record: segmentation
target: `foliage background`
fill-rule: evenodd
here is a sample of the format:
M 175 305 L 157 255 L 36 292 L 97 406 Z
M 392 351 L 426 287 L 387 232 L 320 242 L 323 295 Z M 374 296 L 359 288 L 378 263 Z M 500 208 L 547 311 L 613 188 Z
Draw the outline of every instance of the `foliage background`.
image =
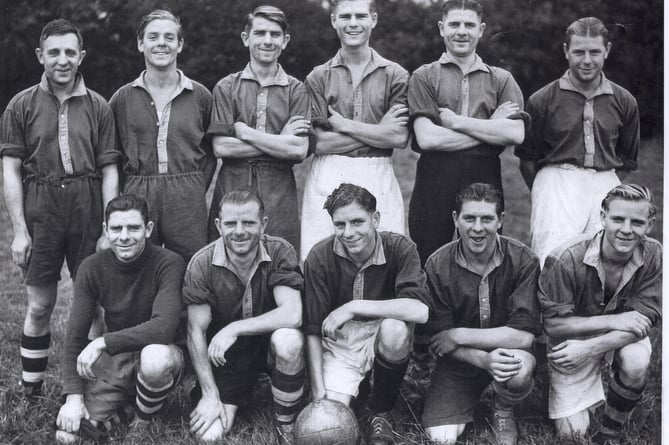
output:
M 88 54 L 81 69 L 88 85 L 108 98 L 121 85 L 135 78 L 143 66 L 143 60 L 136 50 L 135 33 L 140 16 L 156 8 L 169 8 L 182 18 L 186 45 L 179 59 L 180 68 L 188 75 L 210 88 L 226 74 L 240 70 L 248 60 L 248 53 L 239 40 L 245 15 L 258 4 L 274 4 L 284 9 L 291 23 L 291 41 L 280 61 L 287 71 L 302 80 L 312 67 L 329 59 L 337 49 L 338 41 L 329 23 L 329 13 L 323 0 L 90 0 L 0 0 L 0 58 L 4 66 L 0 73 L 0 109 L 4 109 L 10 98 L 20 90 L 38 82 L 42 71 L 34 55 L 41 27 L 49 20 L 60 17 L 68 18 L 82 29 Z M 489 25 L 479 48 L 479 53 L 487 63 L 503 67 L 513 73 L 526 97 L 548 82 L 560 76 L 567 68 L 561 48 L 565 27 L 579 17 L 595 15 L 609 25 L 614 48 L 607 62 L 606 76 L 630 90 L 639 101 L 643 135 L 657 134 L 662 130 L 663 57 L 662 0 L 615 1 L 607 0 L 483 0 L 485 6 L 484 21 Z M 439 57 L 444 48 L 435 23 L 440 19 L 440 2 L 436 0 L 377 0 L 379 23 L 373 34 L 372 44 L 381 54 L 398 62 L 410 71 Z

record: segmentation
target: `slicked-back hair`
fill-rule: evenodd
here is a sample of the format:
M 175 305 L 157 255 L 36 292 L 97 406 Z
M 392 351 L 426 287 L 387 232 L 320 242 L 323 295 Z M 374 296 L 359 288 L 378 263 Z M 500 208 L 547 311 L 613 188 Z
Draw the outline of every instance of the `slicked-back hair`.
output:
M 490 184 L 484 183 L 472 183 L 460 189 L 456 195 L 455 212 L 459 215 L 462 210 L 464 202 L 471 201 L 479 202 L 481 201 L 495 204 L 496 213 L 499 218 L 504 211 L 504 202 L 502 193 L 498 188 Z
M 600 19 L 593 17 L 584 17 L 572 22 L 567 28 L 565 34 L 565 44 L 569 47 L 571 40 L 571 36 L 576 35 L 582 37 L 593 37 L 602 36 L 605 45 L 609 43 L 608 30 L 605 25 Z
M 442 3 L 442 17 L 447 15 L 449 11 L 454 10 L 469 10 L 474 11 L 479 18 L 482 19 L 483 13 L 483 7 L 478 1 L 474 0 L 447 0 Z
M 143 16 L 137 29 L 137 40 L 142 40 L 144 36 L 145 29 L 149 23 L 155 20 L 168 20 L 174 22 L 177 26 L 177 36 L 178 40 L 183 40 L 183 32 L 181 23 L 179 18 L 170 11 L 168 10 L 155 10 L 144 16 Z
M 148 205 L 146 201 L 143 197 L 131 194 L 114 197 L 107 205 L 104 213 L 105 221 L 107 224 L 111 213 L 118 211 L 126 211 L 135 210 L 139 211 L 142 217 L 144 224 L 147 225 L 149 220 L 148 213 Z
M 219 202 L 219 215 L 220 217 L 222 206 L 225 204 L 243 205 L 250 202 L 254 202 L 257 203 L 259 210 L 259 217 L 262 219 L 265 215 L 264 203 L 259 196 L 254 190 L 246 189 L 238 189 L 225 193 Z
M 247 15 L 244 28 L 244 32 L 248 33 L 253 25 L 253 20 L 256 18 L 263 18 L 279 25 L 285 34 L 287 34 L 289 30 L 289 23 L 283 11 L 275 6 L 266 5 L 262 5 L 255 8 L 252 12 Z
M 618 199 L 635 202 L 647 202 L 649 209 L 649 219 L 656 215 L 657 209 L 654 203 L 654 198 L 651 190 L 647 187 L 635 184 L 621 184 L 610 190 L 602 201 L 601 205 L 602 211 L 608 211 L 610 203 L 614 200 Z
M 354 0 L 330 0 L 330 9 L 332 13 L 335 13 L 337 6 L 341 3 L 348 1 L 356 1 Z M 374 0 L 366 0 L 369 6 L 369 10 L 372 14 L 376 12 L 376 1 Z
M 76 35 L 79 45 L 79 49 L 83 50 L 83 38 L 78 28 L 69 21 L 65 19 L 56 19 L 47 23 L 42 29 L 39 41 L 39 47 L 43 48 L 43 43 L 48 37 L 56 35 L 64 35 L 72 33 Z
M 352 203 L 356 203 L 369 213 L 374 213 L 376 210 L 376 197 L 363 187 L 348 183 L 342 183 L 328 196 L 323 207 L 329 214 L 332 217 L 335 211 Z

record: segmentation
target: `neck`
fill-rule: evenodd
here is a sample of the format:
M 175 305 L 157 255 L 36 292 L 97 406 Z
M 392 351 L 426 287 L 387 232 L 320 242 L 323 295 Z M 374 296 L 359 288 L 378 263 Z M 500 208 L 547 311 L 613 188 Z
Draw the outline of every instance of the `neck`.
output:
M 621 253 L 612 248 L 612 246 L 604 238 L 602 241 L 602 246 L 600 256 L 602 262 L 608 264 L 621 266 L 627 263 L 632 257 L 634 253 L 634 249 L 628 253 Z
M 57 97 L 61 102 L 68 97 L 73 93 L 76 82 L 76 76 L 73 81 L 69 83 L 64 85 L 58 84 L 48 81 L 49 88 L 53 94 L 53 95 Z
M 144 80 L 147 85 L 161 88 L 172 87 L 176 86 L 179 82 L 179 74 L 174 65 L 171 69 L 163 70 L 159 70 L 152 67 L 148 67 L 145 75 Z
M 253 72 L 263 86 L 269 80 L 274 78 L 278 70 L 278 63 L 276 62 L 267 65 L 259 63 L 255 60 L 251 60 L 250 65 Z
M 589 82 L 584 82 L 578 79 L 572 75 L 571 71 L 569 71 L 569 77 L 572 84 L 579 90 L 583 92 L 588 93 L 595 91 L 601 83 L 602 77 L 601 72 L 598 77 Z
M 463 72 L 467 71 L 473 64 L 476 58 L 476 54 L 477 53 L 473 52 L 470 54 L 462 57 L 454 55 L 449 53 L 450 58 L 460 67 Z
M 342 46 L 340 51 L 345 63 L 348 65 L 366 65 L 371 59 L 371 51 L 368 43 L 359 47 L 348 47 Z
M 236 253 L 225 247 L 227 257 L 231 264 L 239 271 L 245 271 L 249 269 L 254 262 L 258 254 L 258 248 L 252 249 L 248 254 L 244 255 L 240 255 Z

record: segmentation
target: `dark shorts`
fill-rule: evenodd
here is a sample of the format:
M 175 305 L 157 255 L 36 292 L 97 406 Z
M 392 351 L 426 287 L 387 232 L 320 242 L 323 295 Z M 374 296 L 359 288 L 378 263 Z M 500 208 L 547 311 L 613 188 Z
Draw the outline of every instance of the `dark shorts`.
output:
M 95 252 L 96 243 L 101 234 L 103 215 L 101 189 L 101 180 L 97 177 L 77 177 L 58 180 L 29 179 L 24 186 L 24 213 L 33 248 L 29 263 L 24 272 L 24 284 L 37 286 L 57 282 L 60 278 L 60 273 L 64 258 L 73 280 L 80 263 L 89 255 Z
M 193 255 L 207 243 L 207 225 L 206 190 L 202 173 L 198 171 L 187 173 L 158 175 L 152 176 L 130 176 L 126 178 L 123 190 L 123 194 L 133 194 L 144 197 L 147 201 L 149 209 L 149 218 L 155 225 L 150 239 L 154 244 L 161 245 L 179 254 L 188 262 Z
M 289 242 L 299 253 L 300 227 L 300 222 L 297 199 L 297 191 L 295 179 L 291 163 L 278 161 L 251 161 L 231 159 L 224 159 L 216 183 L 209 218 L 208 236 L 210 241 L 214 241 L 220 236 L 213 221 L 219 216 L 219 201 L 225 193 L 241 188 L 251 189 L 256 191 L 263 202 L 268 222 L 265 233 L 269 235 L 281 237 Z
M 422 420 L 423 426 L 426 428 L 444 425 L 464 424 L 473 420 L 473 414 L 480 400 L 482 393 L 493 380 L 491 375 L 484 370 L 469 364 L 445 359 L 438 359 L 426 400 Z

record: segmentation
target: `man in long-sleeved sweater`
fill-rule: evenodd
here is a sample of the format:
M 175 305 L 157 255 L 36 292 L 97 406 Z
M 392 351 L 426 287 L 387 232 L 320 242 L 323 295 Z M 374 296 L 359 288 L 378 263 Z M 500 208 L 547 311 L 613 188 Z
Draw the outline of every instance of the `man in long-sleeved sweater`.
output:
M 67 398 L 58 415 L 56 439 L 61 442 L 74 442 L 83 418 L 89 419 L 93 425 L 106 424 L 121 410 L 134 403 L 138 421 L 146 421 L 160 409 L 167 394 L 178 382 L 184 363 L 183 352 L 171 343 L 177 329 L 181 307 L 180 297 L 185 264 L 179 255 L 147 242 L 154 225 L 149 221 L 146 200 L 132 195 L 125 195 L 114 199 L 107 205 L 103 227 L 112 249 L 95 253 L 82 263 L 74 285 L 74 295 L 64 348 L 63 371 L 63 393 Z M 88 343 L 87 336 L 97 305 L 105 310 L 106 333 Z

